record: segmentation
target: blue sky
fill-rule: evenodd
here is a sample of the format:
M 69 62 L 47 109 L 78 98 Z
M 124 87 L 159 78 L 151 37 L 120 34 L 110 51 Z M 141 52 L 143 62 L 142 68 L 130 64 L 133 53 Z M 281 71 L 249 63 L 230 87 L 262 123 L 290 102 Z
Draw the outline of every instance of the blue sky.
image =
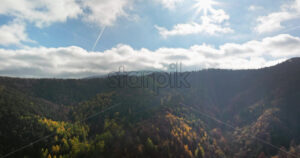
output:
M 73 78 L 99 74 L 104 74 L 118 70 L 119 66 L 124 65 L 129 70 L 149 69 L 154 70 L 167 70 L 167 65 L 177 62 L 182 62 L 186 70 L 196 70 L 206 68 L 242 69 L 259 68 L 276 64 L 289 58 L 299 56 L 300 45 L 300 0 L 254 0 L 250 1 L 232 0 L 225 1 L 209 0 L 17 0 L 13 1 L 3 0 L 0 7 L 0 60 L 5 62 L 0 63 L 0 75 L 24 77 L 59 77 Z M 93 46 L 99 34 L 105 28 L 102 34 L 93 51 Z M 37 58 L 41 60 L 31 60 Z M 48 63 L 44 65 L 40 63 Z

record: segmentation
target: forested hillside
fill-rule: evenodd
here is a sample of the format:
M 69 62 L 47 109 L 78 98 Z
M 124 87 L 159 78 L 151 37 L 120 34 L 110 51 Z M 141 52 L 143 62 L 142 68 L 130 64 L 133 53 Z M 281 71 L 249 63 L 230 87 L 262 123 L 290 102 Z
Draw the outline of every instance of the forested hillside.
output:
M 111 86 L 111 78 L 70 79 L 28 79 L 0 77 L 0 157 L 116 157 L 187 157 L 196 158 L 253 157 L 262 158 L 266 157 L 283 158 L 300 157 L 300 58 L 294 58 L 272 67 L 255 70 L 225 70 L 211 69 L 187 73 L 187 87 L 178 87 L 166 86 L 158 91 L 149 87 L 158 87 L 162 83 L 152 79 L 148 88 L 139 87 Z M 123 76 L 119 79 L 139 79 L 151 76 Z M 161 75 L 159 72 L 153 75 Z

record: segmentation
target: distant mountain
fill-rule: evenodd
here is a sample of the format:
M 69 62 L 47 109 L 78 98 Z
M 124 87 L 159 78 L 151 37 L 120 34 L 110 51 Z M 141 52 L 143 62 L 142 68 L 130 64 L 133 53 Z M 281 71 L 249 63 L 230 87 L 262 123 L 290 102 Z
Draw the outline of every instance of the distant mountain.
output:
M 85 79 L 28 79 L 0 77 L 0 156 L 17 157 L 155 157 L 221 157 L 264 157 L 285 158 L 300 157 L 300 58 L 294 58 L 275 66 L 256 70 L 227 70 L 213 69 L 194 72 L 185 72 L 177 74 L 155 73 L 135 76 L 123 74 L 110 77 L 93 77 Z

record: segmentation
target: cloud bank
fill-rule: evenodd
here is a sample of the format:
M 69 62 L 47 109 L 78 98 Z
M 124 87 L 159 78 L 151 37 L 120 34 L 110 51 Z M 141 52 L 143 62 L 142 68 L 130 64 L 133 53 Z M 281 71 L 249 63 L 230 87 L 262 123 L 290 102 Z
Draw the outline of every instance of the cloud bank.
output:
M 43 47 L 35 48 L 28 48 L 16 50 L 0 49 L 0 75 L 23 77 L 54 78 L 78 78 L 96 75 L 106 74 L 110 72 L 118 71 L 120 66 L 124 66 L 127 71 L 148 70 L 168 70 L 168 65 L 173 63 L 180 62 L 182 63 L 184 71 L 205 69 L 210 68 L 237 69 L 244 69 L 259 68 L 273 65 L 292 57 L 300 56 L 300 38 L 286 34 L 282 34 L 273 37 L 265 38 L 259 41 L 250 41 L 242 44 L 228 43 L 223 45 L 218 48 L 205 44 L 192 46 L 188 49 L 180 48 L 162 48 L 152 51 L 144 48 L 137 50 L 127 45 L 119 45 L 103 52 L 89 52 L 77 46 L 54 48 L 47 48 Z

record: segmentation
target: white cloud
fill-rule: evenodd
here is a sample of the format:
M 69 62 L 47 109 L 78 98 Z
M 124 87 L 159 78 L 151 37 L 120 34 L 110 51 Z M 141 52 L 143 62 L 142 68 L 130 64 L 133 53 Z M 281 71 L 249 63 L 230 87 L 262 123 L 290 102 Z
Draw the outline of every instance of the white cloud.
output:
M 0 15 L 10 16 L 13 18 L 13 22 L 0 26 L 0 39 L 1 37 L 0 45 L 8 46 L 9 45 L 19 45 L 23 42 L 29 41 L 31 40 L 27 37 L 26 28 L 26 24 L 30 22 L 41 28 L 52 24 L 58 22 L 65 22 L 69 19 L 74 19 L 79 17 L 83 19 L 95 23 L 100 25 L 98 26 L 111 26 L 116 22 L 117 18 L 122 16 L 129 17 L 125 10 L 131 8 L 131 0 L 1 0 L 0 11 Z
M 39 27 L 41 27 L 49 25 L 52 23 L 57 22 L 64 22 L 69 18 L 77 18 L 78 15 L 82 13 L 82 10 L 76 0 L 1 0 L 0 10 L 0 14 L 4 15 L 8 15 L 18 18 L 16 19 L 21 19 L 29 21 L 34 23 Z
M 175 25 L 170 31 L 166 28 L 158 26 L 155 26 L 156 28 L 163 37 L 166 38 L 169 36 L 183 35 L 198 34 L 206 34 L 210 35 L 223 34 L 235 32 L 229 27 L 228 28 L 229 23 L 226 21 L 228 21 L 230 17 L 229 16 L 225 11 L 221 9 L 216 9 L 212 7 L 215 5 L 219 5 L 219 3 L 212 0 L 197 0 L 197 3 L 192 7 L 196 9 L 195 13 L 197 17 L 200 13 L 201 14 L 200 19 L 201 23 L 193 21 L 191 22 L 179 24 Z
M 116 20 L 120 17 L 128 17 L 127 10 L 130 10 L 132 6 L 133 0 L 1 0 L 0 11 L 0 15 L 8 15 L 13 17 L 35 23 L 39 27 L 44 27 L 56 22 L 64 22 L 69 19 L 74 19 L 80 16 L 84 19 L 91 22 L 99 24 L 101 26 L 110 26 L 114 24 Z
M 0 45 L 6 46 L 15 45 L 20 45 L 22 41 L 23 42 L 31 42 L 33 41 L 29 39 L 25 31 L 26 31 L 26 27 L 25 24 L 19 21 L 16 20 L 8 24 L 0 26 Z
M 85 0 L 83 1 L 82 2 L 84 7 L 88 9 L 89 10 L 85 15 L 85 19 L 91 22 L 97 23 L 98 25 L 103 26 L 110 26 L 114 24 L 118 17 L 128 17 L 126 10 L 131 9 L 132 1 L 133 0 Z
M 252 5 L 248 7 L 248 10 L 251 11 L 256 11 L 261 10 L 264 8 L 262 6 Z
M 183 2 L 183 0 L 154 0 L 157 2 L 162 4 L 164 8 L 166 8 L 170 10 L 171 10 L 175 9 L 177 5 Z
M 265 33 L 277 31 L 284 28 L 282 25 L 283 22 L 291 20 L 300 18 L 300 0 L 295 0 L 291 3 L 289 3 L 281 6 L 281 10 L 280 11 L 271 13 L 265 16 L 261 16 L 257 18 L 258 25 L 255 27 L 255 31 L 256 31 L 259 33 Z
M 245 69 L 252 68 L 259 68 L 275 64 L 291 57 L 300 56 L 300 38 L 286 34 L 282 34 L 277 36 L 266 38 L 260 41 L 250 41 L 242 44 L 228 43 L 223 45 L 218 48 L 205 44 L 192 46 L 186 49 L 182 48 L 162 48 L 152 51 L 144 48 L 137 50 L 127 45 L 119 45 L 103 52 L 89 52 L 79 47 L 74 46 L 70 47 L 52 48 L 29 48 L 14 50 L 0 49 L 0 74 L 4 75 L 24 77 L 52 77 L 73 78 L 84 77 L 92 75 L 103 74 L 118 70 L 120 66 L 124 65 L 127 71 L 142 70 L 168 70 L 168 64 L 178 62 L 182 62 L 183 66 L 183 70 L 193 70 L 207 68 Z
M 169 36 L 181 35 L 198 34 L 205 33 L 203 34 L 215 35 L 221 33 L 232 33 L 233 31 L 231 28 L 227 27 L 223 27 L 219 25 L 213 23 L 205 22 L 201 23 L 203 24 L 194 23 L 196 22 L 192 22 L 190 23 L 182 24 L 178 24 L 174 26 L 171 30 L 168 30 L 165 28 L 157 26 L 155 26 L 158 31 L 159 31 L 160 35 L 166 38 Z

